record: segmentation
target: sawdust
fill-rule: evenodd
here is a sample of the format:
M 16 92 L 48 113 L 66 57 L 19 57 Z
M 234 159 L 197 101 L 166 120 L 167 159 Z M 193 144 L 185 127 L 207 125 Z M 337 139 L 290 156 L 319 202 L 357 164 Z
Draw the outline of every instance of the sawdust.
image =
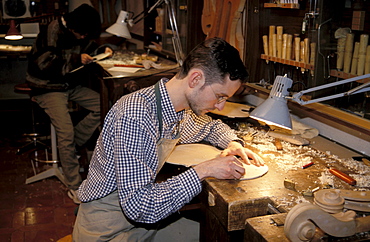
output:
M 329 151 L 320 151 L 310 146 L 298 146 L 285 141 L 280 141 L 283 145 L 283 150 L 277 150 L 277 149 L 274 143 L 274 138 L 269 136 L 266 131 L 261 130 L 257 130 L 252 127 L 246 127 L 235 132 L 239 137 L 243 137 L 253 133 L 253 139 L 247 143 L 248 146 L 253 148 L 258 151 L 257 153 L 263 158 L 267 158 L 274 161 L 283 172 L 293 171 L 302 168 L 302 166 L 316 160 L 321 160 L 328 168 L 335 164 L 339 164 L 353 172 L 348 174 L 357 181 L 356 189 L 370 189 L 370 167 L 360 162 L 350 159 L 340 159 L 337 155 L 333 154 Z M 329 171 L 324 171 L 319 179 L 322 185 L 328 185 L 335 187 L 334 177 Z

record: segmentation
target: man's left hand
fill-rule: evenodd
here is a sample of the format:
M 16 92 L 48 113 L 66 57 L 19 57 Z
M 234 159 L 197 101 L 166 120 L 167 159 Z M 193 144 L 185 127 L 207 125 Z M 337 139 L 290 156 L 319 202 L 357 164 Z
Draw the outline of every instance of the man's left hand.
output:
M 112 57 L 113 55 L 113 50 L 111 48 L 107 47 L 106 46 L 105 51 L 104 53 L 108 53 L 111 54 L 107 57 Z
M 243 147 L 239 142 L 231 141 L 233 142 L 230 142 L 227 148 L 221 152 L 221 157 L 233 155 L 236 156 L 240 156 L 244 163 L 248 165 L 252 164 L 256 166 L 263 166 L 264 164 L 264 160 L 258 155 L 252 151 L 248 149 Z

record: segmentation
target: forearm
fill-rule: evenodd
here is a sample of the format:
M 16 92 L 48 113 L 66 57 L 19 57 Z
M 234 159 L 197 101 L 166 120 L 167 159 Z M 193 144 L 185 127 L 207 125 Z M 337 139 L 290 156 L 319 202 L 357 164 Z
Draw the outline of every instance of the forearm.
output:
M 129 218 L 137 222 L 148 223 L 155 223 L 177 211 L 187 203 L 201 191 L 201 184 L 196 172 L 192 169 L 189 170 L 164 182 L 147 185 L 142 187 L 134 191 L 129 191 L 124 188 L 120 191 L 123 197 L 130 198 L 120 201 L 124 212 Z

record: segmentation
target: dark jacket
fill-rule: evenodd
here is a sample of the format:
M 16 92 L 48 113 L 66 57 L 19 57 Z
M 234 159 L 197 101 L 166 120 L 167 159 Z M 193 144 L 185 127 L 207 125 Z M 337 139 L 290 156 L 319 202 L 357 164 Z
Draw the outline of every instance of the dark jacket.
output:
M 62 91 L 80 85 L 84 85 L 88 76 L 92 70 L 96 69 L 97 64 L 90 64 L 75 72 L 70 72 L 82 65 L 81 60 L 81 55 L 83 52 L 92 56 L 97 54 L 99 52 L 104 52 L 105 48 L 104 46 L 99 47 L 95 41 L 86 39 L 77 40 L 71 31 L 68 30 L 62 23 L 60 18 L 50 23 L 46 31 L 41 31 L 37 37 L 29 56 L 28 68 L 26 78 L 32 89 L 38 94 L 53 91 Z M 90 66 L 96 66 L 93 68 Z

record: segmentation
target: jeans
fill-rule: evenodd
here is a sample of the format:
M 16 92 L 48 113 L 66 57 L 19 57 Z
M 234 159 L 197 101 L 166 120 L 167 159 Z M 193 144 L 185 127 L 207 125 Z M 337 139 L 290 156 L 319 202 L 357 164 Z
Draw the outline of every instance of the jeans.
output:
M 76 154 L 75 145 L 81 146 L 91 137 L 93 133 L 100 124 L 100 97 L 98 93 L 86 87 L 78 86 L 64 92 L 51 92 L 32 97 L 42 109 L 43 108 L 50 118 L 51 122 L 54 126 L 56 131 L 59 157 L 66 180 L 69 189 L 77 190 L 82 181 L 79 171 L 80 167 Z M 87 115 L 74 127 L 68 109 L 68 101 L 73 101 L 82 107 L 90 111 L 91 112 Z

